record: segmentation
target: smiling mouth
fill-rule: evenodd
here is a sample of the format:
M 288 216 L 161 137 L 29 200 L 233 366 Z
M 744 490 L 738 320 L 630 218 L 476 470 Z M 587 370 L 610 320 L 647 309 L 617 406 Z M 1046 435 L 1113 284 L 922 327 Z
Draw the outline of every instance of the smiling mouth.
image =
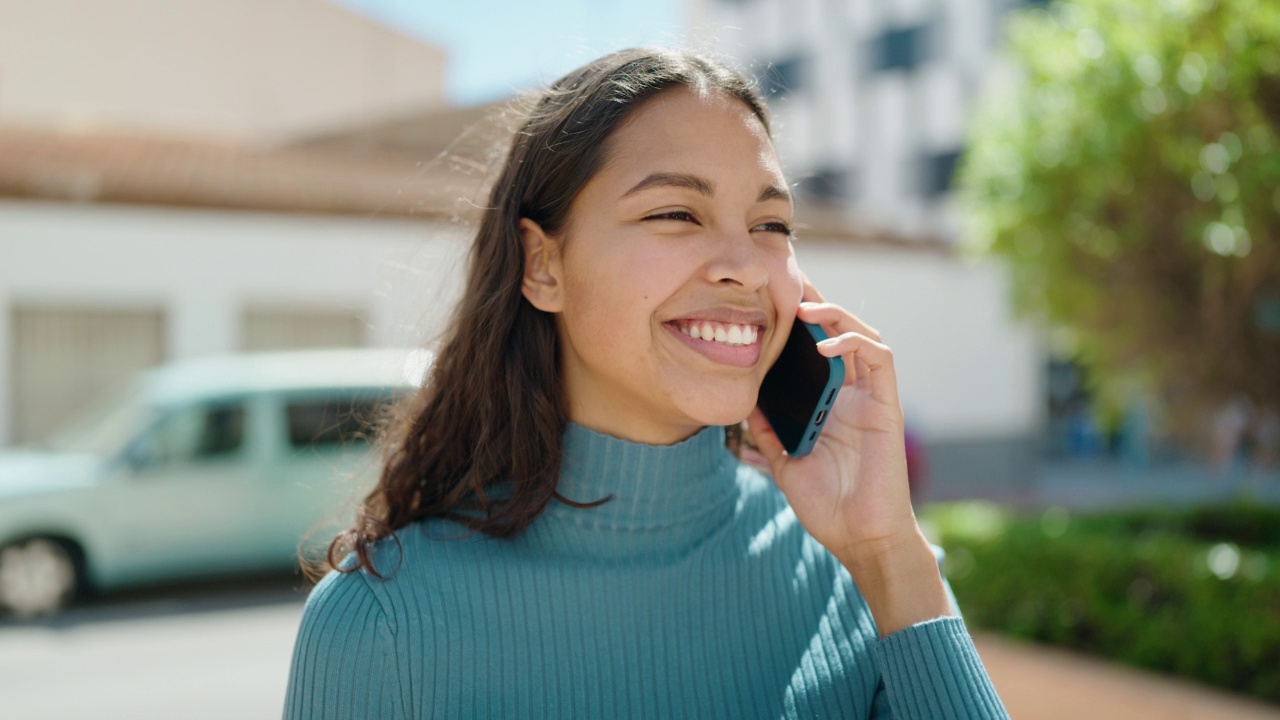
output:
M 752 324 L 722 323 L 705 320 L 685 319 L 671 322 L 672 326 L 684 335 L 693 338 L 730 346 L 748 346 L 756 343 L 762 328 Z

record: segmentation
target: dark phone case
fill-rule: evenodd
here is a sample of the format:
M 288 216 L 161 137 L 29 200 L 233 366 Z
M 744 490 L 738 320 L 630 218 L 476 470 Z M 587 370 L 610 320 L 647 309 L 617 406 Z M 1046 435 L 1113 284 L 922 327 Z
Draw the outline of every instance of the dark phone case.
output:
M 828 358 L 817 352 L 816 343 L 828 338 L 822 327 L 796 320 L 793 324 L 786 346 L 762 383 L 758 403 L 789 455 L 795 457 L 806 455 L 811 451 L 845 376 L 845 367 L 842 358 Z

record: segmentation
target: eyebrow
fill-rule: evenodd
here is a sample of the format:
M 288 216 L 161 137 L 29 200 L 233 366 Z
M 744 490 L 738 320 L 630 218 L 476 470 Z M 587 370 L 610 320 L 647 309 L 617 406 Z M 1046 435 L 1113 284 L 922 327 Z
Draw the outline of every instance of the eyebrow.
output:
M 692 190 L 700 194 L 710 197 L 714 195 L 714 184 L 703 178 L 689 173 L 667 172 L 656 172 L 649 175 L 624 193 L 620 198 L 625 198 L 641 191 L 656 187 L 674 187 Z M 769 200 L 782 200 L 788 202 L 792 201 L 791 195 L 786 189 L 773 185 L 765 185 L 756 201 L 763 202 Z

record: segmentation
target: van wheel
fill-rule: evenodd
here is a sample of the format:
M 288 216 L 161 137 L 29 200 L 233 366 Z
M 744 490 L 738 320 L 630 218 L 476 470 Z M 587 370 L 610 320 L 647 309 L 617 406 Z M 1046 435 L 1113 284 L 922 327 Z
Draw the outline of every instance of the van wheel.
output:
M 75 598 L 82 586 L 83 578 L 77 558 L 67 544 L 54 539 L 37 537 L 11 543 L 0 548 L 0 613 L 22 618 L 28 618 L 55 613 L 67 607 Z

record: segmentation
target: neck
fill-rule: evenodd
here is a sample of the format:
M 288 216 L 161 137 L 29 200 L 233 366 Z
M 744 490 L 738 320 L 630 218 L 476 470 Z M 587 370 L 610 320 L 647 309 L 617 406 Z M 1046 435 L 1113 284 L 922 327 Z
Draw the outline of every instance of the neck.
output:
M 658 446 L 673 445 L 691 437 L 707 426 L 691 422 L 681 423 L 667 423 L 643 417 L 632 408 L 613 405 L 609 407 L 583 407 L 570 402 L 569 417 L 572 423 L 610 437 L 635 443 Z
M 725 447 L 723 427 L 709 426 L 674 444 L 657 445 L 637 443 L 604 434 L 571 422 L 565 432 L 558 494 L 569 500 L 583 504 L 611 497 L 601 506 L 583 509 L 553 501 L 542 518 L 531 527 L 533 534 L 563 550 L 596 557 L 680 552 L 707 537 L 732 516 L 737 495 L 736 488 L 737 460 Z

